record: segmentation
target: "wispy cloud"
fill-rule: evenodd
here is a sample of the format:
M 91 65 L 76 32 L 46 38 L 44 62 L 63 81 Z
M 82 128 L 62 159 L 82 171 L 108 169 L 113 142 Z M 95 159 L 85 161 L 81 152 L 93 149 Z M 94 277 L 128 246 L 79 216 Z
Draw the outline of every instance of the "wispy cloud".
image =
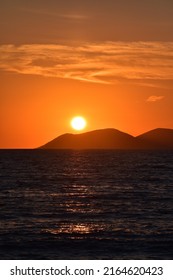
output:
M 163 97 L 165 96 L 150 96 L 147 100 L 147 102 L 154 102 L 159 101 L 165 98 Z
M 89 16 L 82 14 L 70 13 L 62 14 L 58 12 L 54 11 L 52 11 L 41 9 L 37 10 L 39 9 L 37 9 L 21 8 L 20 10 L 26 13 L 34 14 L 51 17 L 55 17 L 60 19 L 75 20 L 85 20 L 89 18 Z
M 62 14 L 64 15 L 60 15 L 58 16 L 66 19 L 79 20 L 83 20 L 88 19 L 88 16 L 80 14 Z
M 38 44 L 16 46 L 14 45 L 4 45 L 0 46 L 1 58 L 1 69 L 7 71 L 11 71 L 24 74 L 32 74 L 53 77 L 66 78 L 101 83 L 116 83 L 124 80 L 124 79 L 139 83 L 140 81 L 144 82 L 150 80 L 151 82 L 155 80 L 164 80 L 173 79 L 173 42 L 115 42 L 107 42 L 99 44 L 90 44 L 88 43 L 79 45 L 36 45 Z

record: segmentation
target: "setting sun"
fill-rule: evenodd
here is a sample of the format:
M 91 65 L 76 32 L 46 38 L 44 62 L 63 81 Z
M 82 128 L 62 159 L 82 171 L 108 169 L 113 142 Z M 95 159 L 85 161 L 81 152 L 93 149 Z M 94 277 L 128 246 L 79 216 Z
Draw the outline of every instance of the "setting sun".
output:
M 72 128 L 79 131 L 79 130 L 83 130 L 86 126 L 86 121 L 83 117 L 79 116 L 76 117 L 75 117 L 71 120 L 71 124 Z

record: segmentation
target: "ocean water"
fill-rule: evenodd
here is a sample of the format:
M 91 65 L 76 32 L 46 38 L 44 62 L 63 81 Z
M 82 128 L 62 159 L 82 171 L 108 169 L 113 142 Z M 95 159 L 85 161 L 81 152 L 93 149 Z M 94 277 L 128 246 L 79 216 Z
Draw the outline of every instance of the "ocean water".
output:
M 103 151 L 91 150 L 86 151 L 68 150 L 64 151 L 52 150 L 0 150 L 0 259 L 138 259 L 173 259 L 173 151 L 125 151 L 107 150 Z

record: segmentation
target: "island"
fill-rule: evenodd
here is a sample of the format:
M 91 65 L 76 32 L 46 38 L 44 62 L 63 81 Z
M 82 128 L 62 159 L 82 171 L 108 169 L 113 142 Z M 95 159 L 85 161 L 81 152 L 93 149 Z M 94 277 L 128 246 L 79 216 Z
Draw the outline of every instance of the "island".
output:
M 134 149 L 173 149 L 173 129 L 163 128 L 158 128 L 147 132 L 143 134 L 136 137 L 126 133 L 113 128 L 108 128 L 104 129 L 101 129 L 87 132 L 78 134 L 74 134 L 68 133 L 61 135 L 47 143 L 38 148 L 41 149 L 127 149 L 125 150 Z

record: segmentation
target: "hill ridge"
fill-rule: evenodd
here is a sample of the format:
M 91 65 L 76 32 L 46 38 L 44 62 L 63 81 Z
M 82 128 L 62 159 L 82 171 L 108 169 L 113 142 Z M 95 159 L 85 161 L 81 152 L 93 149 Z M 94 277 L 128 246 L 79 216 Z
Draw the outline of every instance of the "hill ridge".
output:
M 173 129 L 165 128 L 156 128 L 139 135 L 135 137 L 127 133 L 114 128 L 105 128 L 103 129 L 98 129 L 81 133 L 76 134 L 70 133 L 66 133 L 61 135 L 41 146 L 39 149 L 173 149 Z

